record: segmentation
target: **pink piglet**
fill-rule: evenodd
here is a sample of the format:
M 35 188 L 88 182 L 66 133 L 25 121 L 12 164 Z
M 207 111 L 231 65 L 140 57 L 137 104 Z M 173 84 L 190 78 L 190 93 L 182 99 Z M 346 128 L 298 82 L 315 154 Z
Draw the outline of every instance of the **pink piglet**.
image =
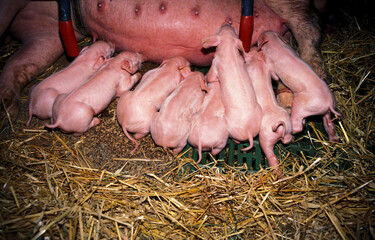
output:
M 151 134 L 156 144 L 163 147 L 165 151 L 169 148 L 173 149 L 173 154 L 178 154 L 183 148 L 187 144 L 187 140 L 189 135 L 192 116 L 197 112 L 198 112 L 201 106 L 205 95 L 205 91 L 207 91 L 205 76 L 200 72 L 191 72 L 165 100 L 162 105 L 159 112 L 155 113 L 153 116 L 151 124 Z
M 122 52 L 115 57 L 107 61 L 97 73 L 81 86 L 69 94 L 59 95 L 53 106 L 53 111 L 52 124 L 44 124 L 49 128 L 54 128 L 59 127 L 61 131 L 68 133 L 73 133 L 77 136 L 85 132 L 90 128 L 96 126 L 101 121 L 95 116 L 105 109 L 111 102 L 114 98 L 119 96 L 130 89 L 140 78 L 140 73 L 134 74 L 138 69 L 142 61 L 140 54 L 128 52 Z
M 30 90 L 29 99 L 29 117 L 26 126 L 30 124 L 33 115 L 43 120 L 48 119 L 52 117 L 52 107 L 56 97 L 60 94 L 67 94 L 69 93 L 82 84 L 104 64 L 106 60 L 112 56 L 114 52 L 114 44 L 98 41 L 89 46 L 82 49 L 80 53 L 69 66 L 47 78 Z

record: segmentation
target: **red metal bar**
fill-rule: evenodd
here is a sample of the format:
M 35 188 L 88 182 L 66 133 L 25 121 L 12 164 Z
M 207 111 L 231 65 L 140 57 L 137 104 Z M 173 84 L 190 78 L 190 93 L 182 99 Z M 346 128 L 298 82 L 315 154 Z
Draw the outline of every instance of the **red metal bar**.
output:
M 245 52 L 248 52 L 250 49 L 251 42 L 253 31 L 253 16 L 241 16 L 240 26 L 239 37 L 243 44 L 243 45 Z
M 59 21 L 59 28 L 60 32 L 63 42 L 65 49 L 65 50 L 70 57 L 75 57 L 79 55 L 79 50 L 75 36 L 73 28 L 72 22 L 71 20 L 69 21 Z

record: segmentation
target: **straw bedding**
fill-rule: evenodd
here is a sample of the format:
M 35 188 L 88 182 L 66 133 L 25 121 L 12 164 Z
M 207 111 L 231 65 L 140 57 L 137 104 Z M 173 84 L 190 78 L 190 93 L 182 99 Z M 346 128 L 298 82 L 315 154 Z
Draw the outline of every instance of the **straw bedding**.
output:
M 25 127 L 27 116 L 27 88 L 23 93 L 20 115 L 16 121 L 10 124 L 6 115 L 0 122 L 0 203 L 0 239 L 236 239 L 375 239 L 375 184 L 374 93 L 375 35 L 368 22 L 351 17 L 342 10 L 345 25 L 334 25 L 337 29 L 325 35 L 322 50 L 327 65 L 334 81 L 330 86 L 336 96 L 338 109 L 344 115 L 337 123 L 337 130 L 342 142 L 335 144 L 328 142 L 324 132 L 309 140 L 323 142 L 317 156 L 296 155 L 283 151 L 280 156 L 285 174 L 283 178 L 277 180 L 268 168 L 252 173 L 225 165 L 222 174 L 216 167 L 200 169 L 194 172 L 185 171 L 184 164 L 188 163 L 195 164 L 193 160 L 166 153 L 147 136 L 140 141 L 140 146 L 133 156 L 129 154 L 134 144 L 126 138 L 116 120 L 116 100 L 100 116 L 101 124 L 80 137 L 76 137 L 56 131 L 47 131 L 42 121 L 33 118 L 30 128 Z M 20 47 L 15 40 L 9 40 L 0 50 L 0 65 L 4 65 L 10 55 Z M 66 59 L 62 57 L 31 84 L 40 81 L 67 65 Z M 151 63 L 144 63 L 141 73 L 158 65 Z M 87 45 L 91 39 L 87 39 L 80 44 Z

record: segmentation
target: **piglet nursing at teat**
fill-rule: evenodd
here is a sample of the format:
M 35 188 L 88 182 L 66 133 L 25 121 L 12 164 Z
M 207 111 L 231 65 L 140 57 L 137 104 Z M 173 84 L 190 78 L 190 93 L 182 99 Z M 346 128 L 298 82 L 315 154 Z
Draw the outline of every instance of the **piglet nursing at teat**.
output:
M 205 91 L 207 91 L 205 76 L 200 72 L 191 72 L 166 99 L 161 106 L 160 111 L 154 114 L 151 124 L 151 135 L 157 145 L 162 146 L 165 150 L 169 148 L 173 149 L 173 154 L 178 154 L 183 148 L 187 144 L 187 140 L 189 135 L 192 116 L 199 111 L 205 95 Z
M 228 129 L 227 124 L 225 118 L 225 109 L 221 99 L 221 91 L 219 82 L 213 82 L 208 84 L 208 89 L 201 108 L 192 118 L 190 132 L 188 139 L 188 142 L 193 146 L 197 148 L 199 156 L 197 163 L 201 162 L 202 156 L 202 151 L 210 151 L 214 155 L 218 154 L 225 147 L 227 143 L 228 137 Z
M 135 148 L 130 152 L 132 153 L 137 149 L 138 143 L 135 139 L 140 139 L 150 132 L 150 126 L 152 117 L 160 108 L 163 102 L 168 96 L 189 73 L 190 75 L 190 63 L 183 57 L 175 57 L 166 60 L 157 68 L 146 72 L 137 86 L 134 91 L 128 91 L 121 95 L 117 107 L 117 114 L 118 120 L 126 136 L 136 144 Z M 130 135 L 129 132 L 134 133 L 134 140 Z
M 208 82 L 212 82 L 219 81 L 221 86 L 221 95 L 225 110 L 225 116 L 230 137 L 237 141 L 250 141 L 249 147 L 241 150 L 248 150 L 252 148 L 253 144 L 253 139 L 259 132 L 262 110 L 256 100 L 254 89 L 250 82 L 249 76 L 247 72 L 244 59 L 242 55 L 244 52 L 242 43 L 238 38 L 237 34 L 234 28 L 228 24 L 224 23 L 219 29 L 217 34 L 207 37 L 202 40 L 203 48 L 216 47 L 215 55 L 210 69 L 207 75 Z
M 69 94 L 63 94 L 58 96 L 53 106 L 53 111 L 52 124 L 45 124 L 49 128 L 54 128 L 58 127 L 61 131 L 68 133 L 74 133 L 74 135 L 80 135 L 85 132 L 90 128 L 99 124 L 100 120 L 95 116 L 108 107 L 112 100 L 130 89 L 140 78 L 140 74 L 134 74 L 138 69 L 142 61 L 140 54 L 128 52 L 122 52 L 115 57 L 110 59 L 99 71 L 80 87 Z
M 262 114 L 261 125 L 259 135 L 259 139 L 260 145 L 267 158 L 270 167 L 275 167 L 280 163 L 274 153 L 274 146 L 280 139 L 284 144 L 288 144 L 293 140 L 292 131 L 292 123 L 288 112 L 278 104 L 272 87 L 271 73 L 264 61 L 263 52 L 258 52 L 256 48 L 252 48 L 250 52 L 245 56 L 247 69 L 252 84 L 256 93 L 257 102 L 258 102 L 262 109 Z
M 56 97 L 60 94 L 67 94 L 69 93 L 82 84 L 104 64 L 106 60 L 112 56 L 114 52 L 114 45 L 102 41 L 98 41 L 88 47 L 83 48 L 79 54 L 70 65 L 47 78 L 31 89 L 29 97 L 29 118 L 26 124 L 27 126 L 30 124 L 33 115 L 43 120 L 48 119 L 52 117 L 52 107 Z

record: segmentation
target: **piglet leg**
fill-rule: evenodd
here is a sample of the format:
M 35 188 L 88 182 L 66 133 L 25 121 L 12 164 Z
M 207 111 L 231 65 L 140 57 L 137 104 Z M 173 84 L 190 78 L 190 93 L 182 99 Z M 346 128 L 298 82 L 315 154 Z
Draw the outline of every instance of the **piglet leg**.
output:
M 291 113 L 292 124 L 293 134 L 294 134 L 298 133 L 302 131 L 306 121 L 305 118 L 309 116 L 309 114 L 304 111 L 303 112 L 303 108 L 298 108 L 298 106 L 293 106 L 294 109 L 293 110 Z
M 89 126 L 89 128 L 95 127 L 96 126 L 100 123 L 100 119 L 98 117 L 94 117 L 91 122 Z
M 339 140 L 339 138 L 336 133 L 335 125 L 332 120 L 331 117 L 331 113 L 329 110 L 323 117 L 323 124 L 325 129 L 328 134 L 330 142 L 331 141 L 338 142 Z

